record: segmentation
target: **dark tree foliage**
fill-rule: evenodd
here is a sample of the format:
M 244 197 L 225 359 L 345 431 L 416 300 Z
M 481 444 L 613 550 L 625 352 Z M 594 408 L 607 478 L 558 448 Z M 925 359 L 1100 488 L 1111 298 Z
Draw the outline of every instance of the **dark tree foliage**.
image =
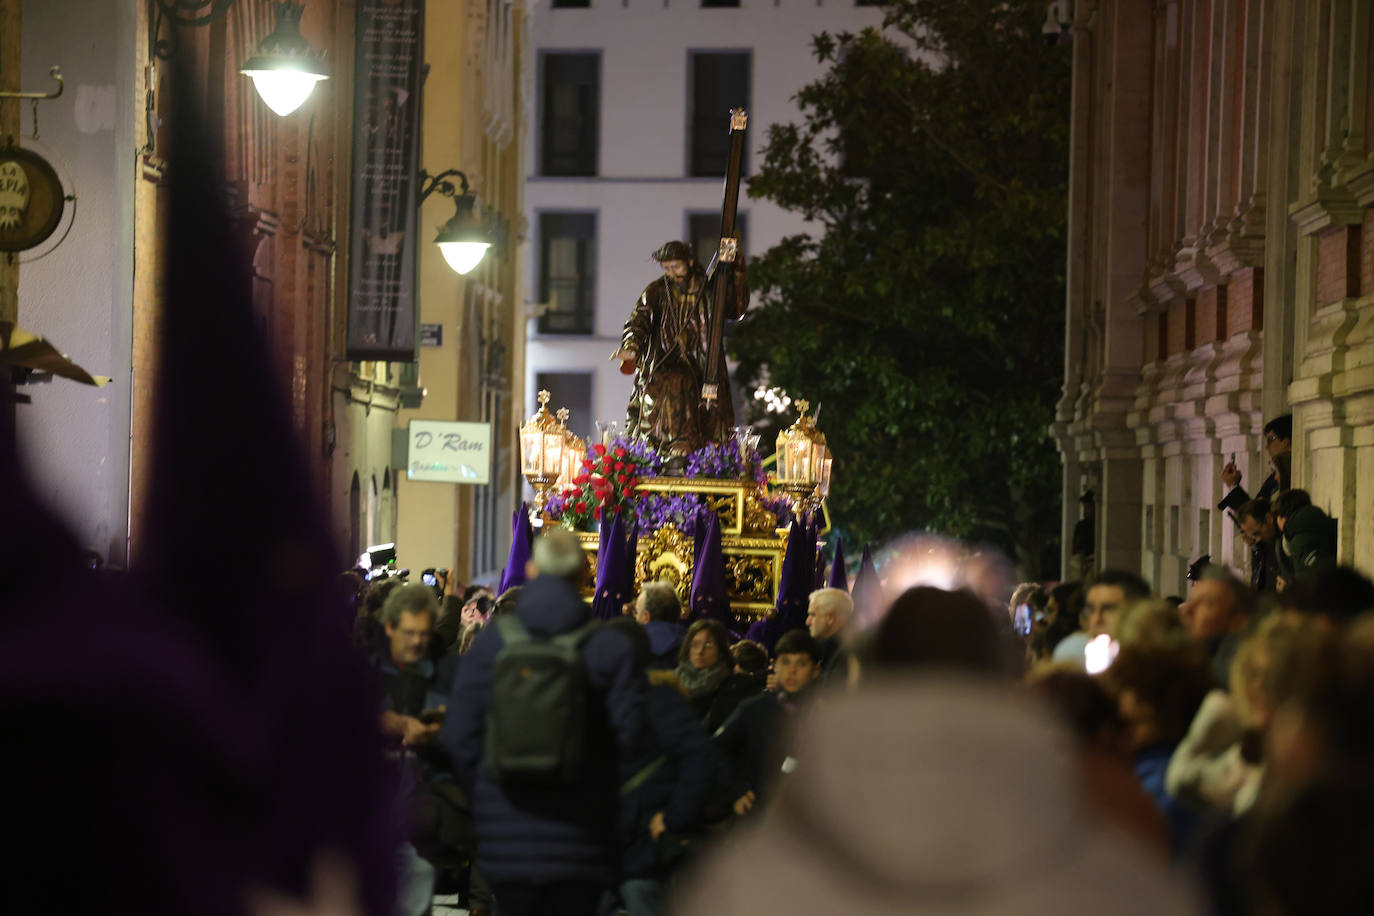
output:
M 756 305 L 730 338 L 741 381 L 774 385 L 825 407 L 820 423 L 837 455 L 830 509 L 852 540 L 878 540 L 919 528 L 997 542 L 1028 557 L 1058 528 L 1058 461 L 1047 431 L 1062 378 L 1063 322 L 1070 62 L 1066 49 L 1042 42 L 1043 0 L 900 0 L 887 6 L 885 29 L 814 37 L 812 50 L 828 71 L 796 95 L 804 121 L 769 127 L 764 165 L 749 185 L 749 196 L 771 200 L 814 221 L 814 231 L 785 239 L 750 265 Z

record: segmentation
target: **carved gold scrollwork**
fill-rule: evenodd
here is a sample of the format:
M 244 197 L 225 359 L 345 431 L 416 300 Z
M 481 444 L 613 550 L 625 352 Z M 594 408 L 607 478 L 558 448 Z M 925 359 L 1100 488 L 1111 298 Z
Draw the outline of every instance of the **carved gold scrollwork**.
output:
M 737 500 L 733 494 L 728 494 L 721 496 L 706 496 L 710 509 L 717 514 L 720 519 L 722 531 L 730 530 L 738 525 L 737 512 Z
M 769 534 L 775 531 L 778 525 L 778 519 L 776 514 L 767 509 L 761 502 L 756 492 L 749 492 L 745 498 L 745 515 L 743 528 L 746 533 Z
M 667 525 L 660 529 L 649 539 L 641 541 L 637 554 L 635 579 L 636 589 L 642 588 L 645 582 L 658 580 L 672 584 L 683 606 L 687 606 L 689 594 L 693 558 L 690 542 L 674 525 Z
M 594 596 L 597 570 L 598 566 L 598 549 L 594 541 L 593 546 L 583 545 L 583 550 L 589 571 L 586 581 L 581 590 L 584 599 Z
M 772 600 L 772 565 L 767 557 L 738 557 L 727 564 L 727 586 L 732 597 L 745 601 L 758 601 L 767 602 Z

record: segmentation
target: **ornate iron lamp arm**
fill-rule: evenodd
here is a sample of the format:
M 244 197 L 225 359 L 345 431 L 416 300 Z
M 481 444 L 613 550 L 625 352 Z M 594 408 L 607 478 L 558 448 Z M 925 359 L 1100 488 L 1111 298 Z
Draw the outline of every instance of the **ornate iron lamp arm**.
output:
M 419 174 L 421 186 L 418 200 L 422 203 L 437 190 L 441 195 L 451 198 L 468 193 L 470 189 L 468 179 L 465 173 L 457 169 L 449 169 L 431 177 L 428 172 L 422 169 Z M 460 187 L 455 187 L 452 181 L 447 180 L 454 175 L 460 180 Z

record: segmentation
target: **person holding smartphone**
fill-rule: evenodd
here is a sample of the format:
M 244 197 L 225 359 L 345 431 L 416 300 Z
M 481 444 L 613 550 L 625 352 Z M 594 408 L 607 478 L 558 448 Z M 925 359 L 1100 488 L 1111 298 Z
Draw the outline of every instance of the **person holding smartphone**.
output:
M 1292 414 L 1286 414 L 1269 421 L 1264 428 L 1264 448 L 1274 469 L 1261 485 L 1254 500 L 1271 501 L 1280 492 L 1288 487 L 1288 481 L 1279 472 L 1287 467 L 1291 458 Z M 1241 484 L 1242 476 L 1232 453 L 1230 461 L 1222 468 L 1221 479 L 1229 490 L 1217 506 L 1227 512 L 1244 533 L 1245 525 L 1242 511 L 1252 499 Z M 1269 549 L 1263 542 L 1246 536 L 1250 546 L 1250 569 L 1252 586 L 1259 587 L 1266 583 L 1267 568 L 1275 565 L 1267 554 Z

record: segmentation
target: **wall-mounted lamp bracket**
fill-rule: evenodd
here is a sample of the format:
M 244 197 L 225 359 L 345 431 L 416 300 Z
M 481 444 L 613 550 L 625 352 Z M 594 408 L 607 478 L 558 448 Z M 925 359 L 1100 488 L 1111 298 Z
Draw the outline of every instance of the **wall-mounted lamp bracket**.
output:
M 0 92 L 0 99 L 26 99 L 36 101 L 57 99 L 62 96 L 65 86 L 64 79 L 58 66 L 53 66 L 49 71 L 50 77 L 57 82 L 57 89 L 50 93 Z
M 431 177 L 428 172 L 422 169 L 419 174 L 421 184 L 419 202 L 422 203 L 436 191 L 443 196 L 451 198 L 469 193 L 470 187 L 468 179 L 465 173 L 457 169 L 449 169 Z M 455 176 L 459 179 L 461 186 L 457 187 L 448 179 Z
M 236 0 L 149 0 L 149 51 L 159 59 L 172 60 L 178 49 L 177 26 L 192 27 L 205 26 L 223 17 L 233 5 Z M 170 20 L 173 26 L 167 38 L 161 37 L 163 21 Z

